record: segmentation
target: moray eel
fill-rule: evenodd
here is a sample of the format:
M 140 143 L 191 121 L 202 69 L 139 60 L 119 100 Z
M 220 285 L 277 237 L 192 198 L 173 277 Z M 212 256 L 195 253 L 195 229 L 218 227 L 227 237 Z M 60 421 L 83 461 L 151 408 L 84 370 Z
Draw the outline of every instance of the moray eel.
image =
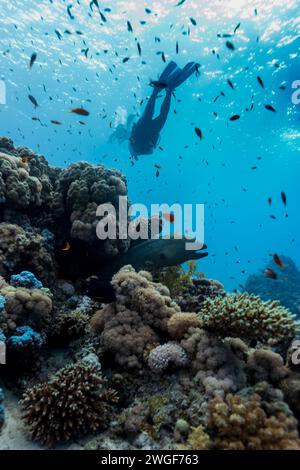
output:
M 204 251 L 208 247 L 204 244 L 200 250 L 186 250 L 186 239 L 174 239 L 158 238 L 139 242 L 132 245 L 128 252 L 114 260 L 111 260 L 109 264 L 102 267 L 97 276 L 92 276 L 88 281 L 88 292 L 90 296 L 95 297 L 113 299 L 113 294 L 110 282 L 113 276 L 125 265 L 131 265 L 137 271 L 144 269 L 150 266 L 154 268 L 160 268 L 180 265 L 187 261 L 200 259 L 205 257 L 209 254 Z

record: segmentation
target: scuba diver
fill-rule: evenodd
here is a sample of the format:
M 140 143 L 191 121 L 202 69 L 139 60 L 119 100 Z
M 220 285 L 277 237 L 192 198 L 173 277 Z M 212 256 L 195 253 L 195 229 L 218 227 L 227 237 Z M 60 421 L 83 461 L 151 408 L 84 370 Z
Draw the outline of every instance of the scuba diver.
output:
M 130 114 L 127 119 L 126 124 L 120 123 L 116 128 L 109 138 L 109 143 L 112 143 L 117 142 L 121 144 L 129 139 L 130 136 L 132 123 L 135 117 L 135 115 L 134 114 Z
M 166 123 L 171 103 L 172 94 L 176 88 L 191 76 L 194 72 L 198 73 L 199 64 L 192 62 L 188 63 L 183 69 L 179 68 L 175 62 L 171 61 L 166 67 L 162 73 L 158 81 L 150 82 L 154 88 L 151 96 L 149 99 L 144 112 L 140 119 L 133 125 L 129 141 L 129 149 L 132 156 L 137 159 L 138 155 L 147 155 L 152 154 L 158 142 L 161 131 Z M 156 100 L 161 90 L 166 90 L 166 95 L 160 109 L 160 114 L 154 119 L 155 106 Z

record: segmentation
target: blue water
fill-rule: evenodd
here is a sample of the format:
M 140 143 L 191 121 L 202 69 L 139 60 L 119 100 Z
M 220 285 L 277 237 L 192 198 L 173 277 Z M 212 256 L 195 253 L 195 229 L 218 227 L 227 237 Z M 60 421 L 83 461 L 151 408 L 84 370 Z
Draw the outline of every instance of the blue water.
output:
M 248 274 L 262 268 L 274 252 L 290 256 L 300 265 L 299 240 L 299 189 L 300 151 L 299 106 L 292 104 L 292 81 L 299 79 L 300 9 L 298 0 L 232 0 L 188 0 L 176 8 L 176 0 L 146 1 L 99 1 L 102 19 L 97 8 L 91 11 L 88 0 L 16 0 L 12 2 L 1 0 L 0 19 L 0 78 L 5 79 L 7 90 L 7 105 L 0 105 L 0 134 L 10 136 L 17 145 L 25 145 L 46 156 L 50 164 L 63 166 L 82 159 L 120 169 L 127 176 L 130 200 L 141 203 L 205 203 L 205 240 L 209 248 L 209 257 L 199 262 L 199 268 L 209 276 L 221 280 L 229 290 L 243 284 Z M 161 51 L 165 53 L 166 61 L 174 60 L 182 67 L 191 59 L 201 63 L 200 78 L 194 76 L 177 90 L 168 121 L 161 135 L 160 147 L 152 155 L 142 157 L 132 166 L 126 144 L 109 144 L 108 139 L 117 124 L 125 120 L 128 114 L 139 112 L 144 108 L 139 103 L 150 95 L 149 80 L 158 78 L 164 67 Z M 240 22 L 235 35 L 228 39 L 236 46 L 233 52 L 225 46 L 226 40 L 217 34 L 231 33 Z M 82 106 L 90 111 L 90 116 L 82 118 L 68 112 L 70 108 Z M 36 110 L 28 99 L 28 94 L 33 95 L 40 105 Z M 281 190 L 287 194 L 287 206 L 285 210 L 280 197 Z M 201 129 L 204 137 L 201 141 L 194 132 L 195 125 Z M 30 70 L 28 61 L 35 51 L 37 59 Z M 264 104 L 271 104 L 277 113 L 266 110 Z M 235 113 L 242 117 L 234 122 L 228 121 Z M 132 23 L 133 33 L 127 31 L 127 19 Z M 161 166 L 160 175 L 156 177 L 155 163 Z M 256 76 L 262 77 L 265 89 L 259 85 Z M 51 124 L 50 120 L 60 120 L 62 125 Z M 137 41 L 141 44 L 142 54 L 138 54 Z M 233 84 L 234 90 L 226 83 L 229 78 Z M 269 196 L 273 201 L 272 206 L 267 205 Z M 66 11 L 69 4 L 71 14 L 72 20 Z M 221 91 L 225 94 L 214 101 Z M 176 40 L 180 46 L 176 55 Z M 252 102 L 253 110 L 246 113 Z M 131 59 L 123 63 L 125 56 Z M 55 30 L 62 36 L 60 41 Z M 198 24 L 192 25 L 191 18 Z M 41 122 L 33 120 L 37 116 Z

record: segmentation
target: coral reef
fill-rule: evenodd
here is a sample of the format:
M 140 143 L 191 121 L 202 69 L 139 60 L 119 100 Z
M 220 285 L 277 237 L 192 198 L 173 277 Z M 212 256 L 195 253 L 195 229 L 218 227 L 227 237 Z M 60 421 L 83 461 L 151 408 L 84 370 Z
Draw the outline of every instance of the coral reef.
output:
M 273 295 L 296 314 L 299 280 L 298 271 L 291 261 L 283 257 L 284 268 L 275 268 L 278 279 L 254 278 L 248 283 L 257 287 L 264 299 L 248 294 L 227 294 L 221 283 L 196 271 L 196 263 L 190 262 L 187 269 L 179 266 L 156 269 L 150 263 L 146 271 L 140 271 L 145 247 L 159 258 L 162 245 L 152 246 L 126 240 L 103 241 L 96 236 L 96 227 L 101 217 L 95 213 L 99 204 L 108 203 L 114 207 L 118 231 L 118 198 L 127 194 L 126 179 L 118 171 L 84 162 L 75 163 L 64 169 L 51 167 L 44 157 L 22 147 L 16 148 L 10 139 L 0 137 L 0 343 L 7 351 L 6 366 L 1 369 L 1 386 L 5 394 L 6 419 L 8 424 L 12 398 L 24 396 L 19 405 L 13 405 L 22 415 L 28 434 L 36 443 L 30 445 L 89 449 L 118 448 L 123 449 L 183 449 L 188 451 L 210 449 L 299 449 L 297 426 L 300 415 L 300 367 L 291 359 L 297 352 L 296 344 L 288 344 L 297 336 L 298 324 L 290 312 L 276 301 L 270 301 Z M 0 429 L 3 423 L 3 395 L 0 389 Z M 102 296 L 101 285 L 107 292 L 111 278 L 111 295 Z M 94 279 L 96 291 L 93 297 L 88 287 Z M 150 220 L 138 222 L 149 230 Z M 161 232 L 162 224 L 158 220 L 157 231 Z M 127 263 L 136 262 L 136 271 Z
M 289 416 L 282 412 L 268 417 L 262 406 L 260 395 L 254 394 L 244 398 L 238 395 L 227 394 L 225 398 L 217 397 L 211 400 L 208 405 L 208 429 L 214 435 L 213 444 L 213 448 L 223 450 L 299 450 L 300 446 L 300 441 L 297 430 L 297 423 L 294 417 Z
M 299 317 L 300 295 L 300 272 L 292 259 L 281 254 L 280 258 L 283 264 L 283 268 L 280 268 L 272 259 L 261 272 L 249 276 L 244 286 L 244 290 L 249 293 L 256 295 L 262 298 L 262 300 L 278 300 L 281 304 L 287 308 L 293 313 Z M 265 276 L 265 270 L 270 268 L 275 272 L 277 279 L 271 279 Z
M 202 321 L 203 327 L 223 336 L 235 336 L 248 339 L 255 339 L 263 341 L 270 341 L 274 343 L 293 338 L 299 328 L 299 324 L 295 320 L 293 315 L 276 301 L 271 301 L 263 302 L 259 297 L 244 293 L 242 294 L 232 294 L 222 298 L 207 299 L 204 303 L 201 309 L 200 316 Z
M 104 381 L 98 368 L 85 362 L 81 362 L 61 370 L 47 383 L 35 386 L 26 391 L 22 400 L 23 418 L 29 430 L 32 439 L 37 440 L 50 447 L 58 442 L 67 441 L 73 438 L 103 429 L 110 418 L 111 406 L 117 399 L 116 395 L 111 389 L 105 388 Z

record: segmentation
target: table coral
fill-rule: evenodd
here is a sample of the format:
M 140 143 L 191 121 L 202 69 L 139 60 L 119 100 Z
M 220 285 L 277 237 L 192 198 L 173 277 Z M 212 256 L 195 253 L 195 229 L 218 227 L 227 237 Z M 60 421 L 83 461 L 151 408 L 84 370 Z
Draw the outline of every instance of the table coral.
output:
M 217 297 L 213 299 L 207 299 L 203 305 L 200 312 L 200 317 L 203 323 L 203 327 L 223 336 L 229 336 L 266 341 L 270 341 L 274 343 L 294 337 L 299 327 L 299 323 L 295 321 L 294 316 L 290 311 L 283 307 L 276 301 L 271 301 L 263 302 L 259 297 L 243 293 L 245 294 L 230 294 L 223 298 Z
M 50 447 L 59 442 L 68 441 L 82 435 L 98 431 L 105 428 L 111 417 L 112 404 L 118 400 L 114 391 L 106 387 L 100 371 L 96 366 L 82 361 L 71 366 L 62 369 L 48 382 L 33 387 L 26 390 L 21 403 L 23 411 L 23 419 L 30 433 L 32 439 Z
M 217 397 L 211 400 L 208 405 L 208 430 L 213 436 L 213 448 L 223 450 L 298 450 L 300 447 L 300 442 L 297 430 L 297 422 L 293 416 L 288 416 L 282 412 L 272 416 L 268 416 L 262 407 L 260 395 L 254 394 L 248 397 L 243 397 L 236 395 L 228 394 L 225 398 Z

